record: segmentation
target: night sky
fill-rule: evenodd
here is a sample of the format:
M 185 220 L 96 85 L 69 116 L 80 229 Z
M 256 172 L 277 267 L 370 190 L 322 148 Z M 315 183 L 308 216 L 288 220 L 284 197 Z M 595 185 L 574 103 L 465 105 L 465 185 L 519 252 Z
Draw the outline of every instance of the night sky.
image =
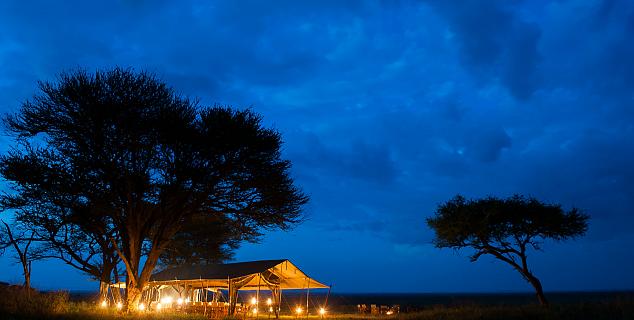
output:
M 634 3 L 630 1 L 569 0 L 563 1 L 254 1 L 103 1 L 102 5 L 86 1 L 10 1 L 0 1 L 0 112 L 12 112 L 35 93 L 37 80 L 53 80 L 60 71 L 81 67 L 90 70 L 119 66 L 151 71 L 184 95 L 199 97 L 202 105 L 220 104 L 253 109 L 264 116 L 266 125 L 278 129 L 284 136 L 284 157 L 291 160 L 297 184 L 312 198 L 306 209 L 307 221 L 290 232 L 269 232 L 260 244 L 247 244 L 236 253 L 236 261 L 288 258 L 319 281 L 333 284 L 336 292 L 452 292 L 531 291 L 531 287 L 507 265 L 489 258 L 470 264 L 467 253 L 435 249 L 430 243 L 433 235 L 424 222 L 438 204 L 459 193 L 468 197 L 505 196 L 519 193 L 583 209 L 592 216 L 589 233 L 581 240 L 567 243 L 546 243 L 544 250 L 528 256 L 546 291 L 634 289 L 634 34 Z M 35 262 L 33 280 L 36 288 L 97 289 L 99 285 L 57 261 Z M 0 259 L 0 281 L 22 282 L 20 270 L 7 256 Z M 11 139 L 1 137 L 0 150 L 5 151 Z

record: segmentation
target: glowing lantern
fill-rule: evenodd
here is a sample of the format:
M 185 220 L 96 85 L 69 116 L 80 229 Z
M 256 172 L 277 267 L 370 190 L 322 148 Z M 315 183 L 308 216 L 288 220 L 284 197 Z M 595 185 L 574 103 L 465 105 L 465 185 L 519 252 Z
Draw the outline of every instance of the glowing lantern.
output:
M 268 306 L 272 305 L 272 299 L 270 298 L 268 298 L 266 302 Z
M 302 307 L 300 306 L 298 306 L 295 310 L 295 311 L 297 314 L 301 314 L 303 311 Z
M 138 306 L 138 310 L 140 311 L 144 311 L 146 307 L 144 303 L 140 303 Z
M 251 304 L 253 305 L 257 304 L 257 300 L 254 296 L 251 300 Z
M 323 307 L 319 309 L 319 313 L 322 317 L 326 312 L 325 307 L 324 309 Z

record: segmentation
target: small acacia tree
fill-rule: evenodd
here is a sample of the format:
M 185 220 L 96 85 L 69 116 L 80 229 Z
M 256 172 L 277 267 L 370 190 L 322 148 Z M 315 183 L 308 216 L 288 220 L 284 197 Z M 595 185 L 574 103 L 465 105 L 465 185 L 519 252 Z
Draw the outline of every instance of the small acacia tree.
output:
M 427 219 L 427 223 L 435 232 L 435 238 L 433 242 L 437 248 L 449 248 L 456 249 L 471 248 L 475 251 L 470 260 L 475 263 L 481 255 L 490 255 L 510 265 L 521 274 L 523 278 L 533 286 L 540 304 L 549 305 L 544 295 L 541 283 L 528 266 L 528 248 L 540 250 L 544 240 L 549 239 L 561 241 L 582 236 L 587 230 L 589 217 L 573 208 L 569 211 L 564 211 L 560 205 L 546 204 L 532 198 L 516 195 L 506 199 L 491 197 L 475 200 L 468 200 L 460 195 L 438 206 L 435 216 Z
M 5 117 L 5 125 L 16 138 L 16 146 L 0 160 L 1 171 L 12 173 L 4 177 L 11 182 L 18 199 L 23 195 L 30 200 L 56 210 L 69 210 L 62 216 L 87 235 L 94 231 L 106 237 L 126 269 L 127 280 L 126 289 L 127 309 L 134 309 L 138 306 L 142 291 L 162 256 L 168 262 L 176 260 L 184 252 L 177 247 L 187 244 L 193 233 L 197 244 L 214 244 L 215 248 L 225 248 L 224 243 L 232 244 L 235 239 L 256 240 L 263 229 L 288 228 L 301 220 L 301 209 L 308 199 L 295 185 L 290 175 L 290 162 L 281 158 L 282 138 L 277 131 L 263 127 L 260 116 L 249 110 L 237 110 L 227 107 L 203 107 L 179 94 L 151 74 L 116 68 L 91 74 L 81 71 L 62 74 L 56 82 L 41 83 L 39 94 L 23 104 L 19 112 Z M 229 228 L 229 241 L 222 240 L 226 233 L 201 232 L 191 226 L 221 223 Z M 215 259 L 208 251 L 195 260 Z M 104 226 L 105 230 L 91 230 L 88 226 Z
M 67 179 L 56 177 L 50 175 L 40 176 L 52 162 L 41 155 L 38 161 L 29 161 L 27 166 L 23 166 L 25 157 L 0 157 L 0 174 L 14 183 L 14 188 L 20 192 L 1 194 L 0 199 L 0 209 L 14 212 L 16 225 L 21 229 L 30 233 L 32 240 L 37 242 L 38 246 L 34 254 L 39 259 L 58 259 L 95 279 L 100 281 L 100 300 L 106 300 L 109 286 L 116 278 L 114 271 L 119 260 L 111 240 L 114 232 L 107 221 L 84 212 L 94 207 L 92 204 L 80 204 L 72 198 L 56 197 L 55 195 L 67 195 L 71 193 L 67 188 L 75 188 Z M 27 183 L 34 181 L 43 182 L 36 184 Z
M 3 227 L 0 227 L 0 250 L 4 251 L 7 247 L 12 247 L 14 251 L 15 257 L 22 267 L 24 280 L 23 288 L 30 294 L 31 284 L 32 263 L 34 260 L 38 260 L 37 254 L 35 254 L 32 246 L 34 242 L 33 233 L 29 233 L 28 231 L 15 226 L 11 226 L 4 221 L 0 221 Z

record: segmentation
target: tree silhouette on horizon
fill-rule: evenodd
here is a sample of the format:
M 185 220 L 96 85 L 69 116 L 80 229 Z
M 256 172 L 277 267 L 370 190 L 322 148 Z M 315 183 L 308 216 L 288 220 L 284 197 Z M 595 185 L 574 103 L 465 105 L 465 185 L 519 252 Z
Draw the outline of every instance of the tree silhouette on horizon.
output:
M 528 198 L 518 195 L 503 199 L 492 197 L 470 200 L 459 195 L 437 207 L 435 216 L 427 219 L 427 225 L 435 231 L 434 245 L 438 248 L 449 248 L 457 250 L 469 247 L 475 251 L 470 258 L 473 263 L 484 255 L 489 255 L 509 265 L 521 274 L 524 279 L 534 287 L 540 305 L 548 305 L 541 282 L 530 269 L 528 263 L 528 249 L 541 250 L 544 241 L 548 239 L 562 241 L 583 236 L 587 232 L 589 216 L 574 208 L 566 212 L 558 204 L 546 204 L 534 198 Z

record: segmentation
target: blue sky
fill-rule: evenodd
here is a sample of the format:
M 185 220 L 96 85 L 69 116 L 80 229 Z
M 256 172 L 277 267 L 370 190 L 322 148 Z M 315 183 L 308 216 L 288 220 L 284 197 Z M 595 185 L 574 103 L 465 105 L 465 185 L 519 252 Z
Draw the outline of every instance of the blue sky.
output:
M 529 257 L 546 290 L 605 290 L 634 289 L 634 166 L 634 3 L 625 0 L 499 1 L 427 1 L 62 1 L 1 1 L 0 6 L 0 111 L 11 112 L 35 93 L 37 80 L 53 80 L 58 72 L 79 67 L 91 69 L 119 66 L 151 71 L 185 95 L 199 98 L 203 105 L 224 104 L 253 109 L 263 115 L 266 123 L 282 132 L 285 141 L 284 156 L 292 161 L 295 180 L 312 199 L 306 209 L 307 221 L 290 232 L 271 232 L 258 244 L 247 244 L 236 253 L 237 260 L 288 258 L 338 292 L 421 292 L 530 291 L 530 287 L 510 268 L 489 258 L 471 264 L 465 254 L 432 248 L 432 233 L 424 224 L 437 205 L 458 193 L 471 197 L 519 193 L 583 209 L 593 217 L 587 237 L 573 243 L 550 243 Z M 71 269 L 51 260 L 34 264 L 33 284 L 40 288 L 94 289 L 98 286 Z M 20 282 L 20 272 L 8 256 L 0 259 L 0 280 Z M 4 151 L 10 140 L 3 136 L 0 143 Z

